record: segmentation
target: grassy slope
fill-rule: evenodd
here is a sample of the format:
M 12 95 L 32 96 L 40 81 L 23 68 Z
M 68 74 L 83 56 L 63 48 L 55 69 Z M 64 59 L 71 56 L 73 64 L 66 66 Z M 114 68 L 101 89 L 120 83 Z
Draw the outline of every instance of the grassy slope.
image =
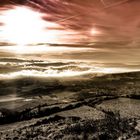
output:
M 19 96 L 28 97 L 33 96 L 38 97 L 38 95 L 41 95 L 43 102 L 42 105 L 36 105 L 36 102 L 33 107 L 28 107 L 30 106 L 25 103 L 20 111 L 13 111 L 1 109 L 1 115 L 4 114 L 1 118 L 1 123 L 10 123 L 12 122 L 28 120 L 23 124 L 18 127 L 18 129 L 11 129 L 9 134 L 5 129 L 1 134 L 1 138 L 10 138 L 23 137 L 23 139 L 28 139 L 37 138 L 41 139 L 45 138 L 52 139 L 75 139 L 73 138 L 82 139 L 116 139 L 120 137 L 129 138 L 140 137 L 140 132 L 135 128 L 138 124 L 137 122 L 140 118 L 121 118 L 119 112 L 114 112 L 106 110 L 99 110 L 106 115 L 102 118 L 94 121 L 94 116 L 87 119 L 82 119 L 82 113 L 87 113 L 91 112 L 88 107 L 96 109 L 96 105 L 100 104 L 106 100 L 110 100 L 115 98 L 124 97 L 134 98 L 138 99 L 140 96 L 140 72 L 133 73 L 115 74 L 100 76 L 102 77 L 90 77 L 90 79 L 83 78 L 77 79 L 43 79 L 31 78 L 17 79 L 13 81 L 1 81 L 1 85 L 0 90 L 3 91 L 3 86 L 6 87 L 16 88 Z M 76 109 L 82 108 L 83 105 L 88 106 L 86 111 L 81 109 L 77 115 L 79 117 L 74 117 L 73 115 L 65 116 L 63 112 L 67 111 L 67 114 L 73 114 L 74 110 Z M 57 98 L 57 102 L 53 100 L 51 104 L 45 103 L 45 101 L 50 101 L 45 98 L 46 95 L 52 98 Z M 31 119 L 32 125 L 25 126 L 29 121 Z M 73 93 L 70 95 L 66 95 L 66 93 Z M 67 100 L 67 102 L 63 102 L 63 99 Z M 32 118 L 37 118 L 33 121 Z M 60 128 L 56 127 L 60 125 Z M 8 91 L 9 89 L 4 88 Z M 96 112 L 94 109 L 94 114 Z M 14 124 L 10 124 L 11 126 Z M 71 111 L 71 113 L 68 112 Z

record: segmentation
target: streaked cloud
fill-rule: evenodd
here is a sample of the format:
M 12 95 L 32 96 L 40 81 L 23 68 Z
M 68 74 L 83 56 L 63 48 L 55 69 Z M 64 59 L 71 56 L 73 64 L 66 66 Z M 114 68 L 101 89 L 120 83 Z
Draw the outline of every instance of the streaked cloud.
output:
M 38 16 L 44 24 L 45 21 L 45 28 L 43 31 L 47 35 L 45 40 L 35 42 L 35 44 L 29 44 L 33 46 L 15 46 L 1 45 L 0 50 L 0 57 L 19 57 L 28 60 L 28 59 L 47 60 L 51 59 L 56 60 L 67 60 L 92 62 L 101 64 L 105 67 L 122 67 L 135 69 L 139 69 L 140 59 L 140 17 L 139 19 L 140 7 L 139 9 L 140 1 L 138 0 L 87 0 L 81 1 L 83 0 L 39 0 L 6 0 L 0 2 L 1 5 L 0 10 L 0 19 L 3 13 L 7 12 L 10 10 L 16 10 L 15 6 L 19 8 L 23 6 L 37 12 L 42 15 Z M 4 25 L 4 24 L 1 20 L 0 25 L 0 31 Z M 3 36 L 2 32 L 0 32 L 0 36 Z M 50 24 L 53 25 L 55 26 L 50 26 Z M 3 42 L 1 37 L 1 42 Z M 38 45 L 41 43 L 43 45 Z M 24 27 L 24 23 L 22 26 Z

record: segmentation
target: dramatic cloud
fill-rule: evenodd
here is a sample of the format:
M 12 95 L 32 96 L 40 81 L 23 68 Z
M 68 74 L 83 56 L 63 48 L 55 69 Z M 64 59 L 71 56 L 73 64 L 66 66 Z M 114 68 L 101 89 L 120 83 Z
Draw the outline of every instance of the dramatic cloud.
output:
M 45 33 L 46 31 L 48 37 L 52 35 L 54 37 L 50 42 L 50 38 L 43 40 L 45 42 L 37 42 L 40 43 L 48 43 L 49 47 L 56 46 L 54 47 L 59 48 L 63 46 L 67 48 L 71 48 L 71 50 L 75 48 L 86 48 L 91 50 L 89 51 L 85 50 L 85 52 L 79 49 L 78 52 L 66 50 L 66 51 L 61 50 L 61 53 L 49 53 L 44 54 L 39 52 L 34 54 L 30 53 L 33 58 L 47 59 L 49 58 L 58 59 L 70 59 L 94 61 L 99 62 L 112 64 L 115 63 L 120 64 L 121 60 L 126 64 L 136 63 L 136 65 L 140 64 L 140 20 L 139 16 L 140 10 L 140 0 L 4 0 L 6 1 L 0 0 L 0 18 L 3 12 L 8 11 L 16 7 L 20 7 L 24 6 L 30 8 L 35 11 L 41 14 L 41 18 L 44 22 L 52 24 L 56 26 L 50 26 L 46 23 Z M 22 57 L 29 58 L 29 51 L 26 55 L 26 53 L 22 54 Z M 2 29 L 4 23 L 1 20 L 0 28 Z M 54 41 L 60 37 L 62 38 L 58 41 Z M 23 16 L 19 18 L 25 19 Z M 2 36 L 1 32 L 0 36 Z M 24 29 L 24 23 L 23 26 Z
M 52 0 L 19 0 L 7 1 L 9 0 L 0 3 L 8 9 L 7 5 L 11 4 L 10 8 L 15 5 L 19 6 L 24 5 L 34 8 L 39 11 L 45 14 L 44 15 L 43 19 L 47 21 L 51 21 L 55 23 L 59 24 L 63 26 L 63 30 L 70 29 L 76 32 L 77 32 L 76 36 L 81 35 L 78 41 L 80 42 L 84 42 L 88 41 L 92 42 L 96 42 L 125 41 L 133 41 L 137 42 L 139 39 L 140 31 L 139 33 L 140 28 L 140 24 L 139 13 L 140 12 L 139 7 L 140 3 L 139 0 L 92 0 L 94 1 L 88 0 L 83 1 L 79 0 Z M 60 30 L 59 27 L 58 30 Z

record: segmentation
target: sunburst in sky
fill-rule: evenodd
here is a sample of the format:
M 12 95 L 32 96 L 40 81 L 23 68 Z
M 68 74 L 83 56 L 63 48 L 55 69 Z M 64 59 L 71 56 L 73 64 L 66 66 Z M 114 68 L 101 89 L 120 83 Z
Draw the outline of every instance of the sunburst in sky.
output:
M 56 23 L 48 21 L 42 20 L 43 14 L 32 9 L 28 7 L 22 6 L 15 6 L 11 9 L 10 9 L 1 12 L 0 21 L 1 21 L 3 25 L 1 28 L 1 41 L 8 41 L 8 42 L 16 44 L 20 46 L 20 45 L 24 45 L 40 43 L 62 43 L 66 42 L 66 36 L 69 34 L 74 34 L 74 30 L 73 32 L 68 30 L 63 30 L 63 27 L 62 27 Z M 64 40 L 63 38 L 64 36 Z
M 120 67 L 132 70 L 139 70 L 140 66 L 140 46 L 140 20 L 139 16 L 140 10 L 140 0 L 83 0 L 85 1 L 77 0 L 71 0 L 73 1 L 65 0 L 39 0 L 6 0 L 4 1 L 0 1 L 0 40 L 1 44 L 0 51 L 0 57 L 20 57 L 26 59 L 39 59 L 43 60 L 54 59 L 66 61 L 67 60 L 90 62 L 99 63 L 111 68 L 111 72 L 115 71 L 114 67 L 118 67 L 117 71 L 121 71 Z

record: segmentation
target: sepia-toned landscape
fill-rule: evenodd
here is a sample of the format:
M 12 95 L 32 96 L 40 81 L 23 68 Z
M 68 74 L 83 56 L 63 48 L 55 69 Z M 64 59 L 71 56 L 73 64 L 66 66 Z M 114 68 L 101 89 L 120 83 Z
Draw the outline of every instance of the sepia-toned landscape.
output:
M 140 0 L 8 0 L 0 1 L 0 140 L 140 140 L 140 46 L 140 20 L 139 16 L 140 10 Z

